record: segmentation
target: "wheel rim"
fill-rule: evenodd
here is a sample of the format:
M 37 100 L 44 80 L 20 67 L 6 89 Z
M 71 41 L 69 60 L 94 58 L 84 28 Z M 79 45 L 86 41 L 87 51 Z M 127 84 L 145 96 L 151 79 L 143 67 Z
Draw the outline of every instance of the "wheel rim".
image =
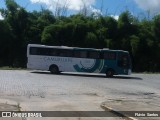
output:
M 52 72 L 50 73 L 57 74 L 58 72 L 58 68 L 56 66 L 52 66 L 50 70 Z
M 57 68 L 53 67 L 51 71 L 54 73 L 58 72 L 57 71 Z
M 108 77 L 112 77 L 113 75 L 113 71 L 112 70 L 108 70 L 106 74 Z
M 110 71 L 108 71 L 108 75 L 111 76 L 112 74 L 112 72 Z

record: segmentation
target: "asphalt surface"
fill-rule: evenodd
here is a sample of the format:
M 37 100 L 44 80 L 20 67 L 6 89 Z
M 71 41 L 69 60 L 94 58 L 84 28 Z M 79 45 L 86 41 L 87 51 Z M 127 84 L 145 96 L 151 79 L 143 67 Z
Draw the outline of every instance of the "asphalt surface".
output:
M 6 103 L 6 101 L 13 101 L 20 105 L 22 111 L 102 111 L 101 105 L 104 104 L 107 106 L 123 111 L 160 111 L 160 74 L 133 74 L 130 76 L 116 76 L 112 78 L 106 78 L 105 75 L 95 74 L 88 74 L 80 73 L 82 74 L 74 73 L 63 73 L 59 75 L 53 75 L 48 72 L 39 71 L 11 70 L 0 70 L 0 102 Z M 120 120 L 125 119 L 120 117 L 115 117 L 113 113 L 113 117 L 103 118 L 104 117 L 98 118 L 59 118 L 57 119 L 74 120 L 89 120 L 87 119 L 96 120 L 106 119 L 110 120 Z M 44 118 L 47 119 L 52 119 L 50 118 Z

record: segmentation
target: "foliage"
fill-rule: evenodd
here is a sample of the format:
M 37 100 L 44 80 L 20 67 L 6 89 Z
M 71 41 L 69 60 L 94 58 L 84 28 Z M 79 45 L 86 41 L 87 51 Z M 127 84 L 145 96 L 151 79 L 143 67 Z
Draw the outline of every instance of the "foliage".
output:
M 61 45 L 78 47 L 101 48 L 120 49 L 129 51 L 131 55 L 133 64 L 133 70 L 140 72 L 144 71 L 153 72 L 160 72 L 160 23 L 160 15 L 154 16 L 152 20 L 144 19 L 139 20 L 128 11 L 125 11 L 121 13 L 118 20 L 116 20 L 110 16 L 104 16 L 100 15 L 94 18 L 93 15 L 80 14 L 73 15 L 69 16 L 56 16 L 50 11 L 42 8 L 40 11 L 27 12 L 24 8 L 20 6 L 13 0 L 6 0 L 6 9 L 0 9 L 1 13 L 5 20 L 0 20 L 0 66 L 25 67 L 27 59 L 26 56 L 26 52 L 27 44 L 32 43 L 36 44 L 57 45 Z

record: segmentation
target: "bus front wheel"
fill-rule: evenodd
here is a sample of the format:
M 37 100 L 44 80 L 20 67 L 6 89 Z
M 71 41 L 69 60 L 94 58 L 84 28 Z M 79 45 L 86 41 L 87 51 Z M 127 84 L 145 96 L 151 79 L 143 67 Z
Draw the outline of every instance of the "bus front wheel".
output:
M 59 72 L 59 68 L 55 65 L 51 65 L 49 69 L 49 71 L 53 74 L 58 74 Z
M 106 72 L 106 77 L 113 77 L 114 73 L 114 70 L 112 69 L 108 69 Z

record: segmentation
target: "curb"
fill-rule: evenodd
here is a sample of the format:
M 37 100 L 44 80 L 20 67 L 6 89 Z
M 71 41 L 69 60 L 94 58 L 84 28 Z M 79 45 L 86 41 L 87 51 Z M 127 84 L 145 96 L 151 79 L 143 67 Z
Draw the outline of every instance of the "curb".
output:
M 101 108 L 104 109 L 106 111 L 108 111 L 118 116 L 126 117 L 128 120 L 139 120 L 133 117 L 129 117 L 129 116 L 122 113 L 117 110 L 114 109 L 103 104 L 102 103 Z

